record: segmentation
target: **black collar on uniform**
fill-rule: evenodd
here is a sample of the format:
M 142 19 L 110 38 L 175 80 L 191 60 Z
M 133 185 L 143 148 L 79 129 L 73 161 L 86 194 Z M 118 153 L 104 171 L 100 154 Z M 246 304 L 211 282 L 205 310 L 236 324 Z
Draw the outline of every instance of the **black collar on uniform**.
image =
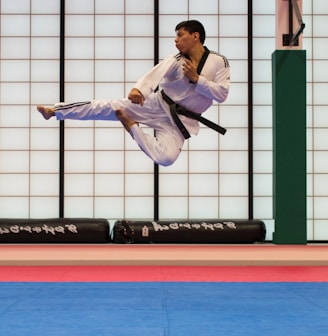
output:
M 197 73 L 199 76 L 203 68 L 208 56 L 210 52 L 208 48 L 205 45 L 204 48 L 205 50 L 198 65 L 197 69 Z

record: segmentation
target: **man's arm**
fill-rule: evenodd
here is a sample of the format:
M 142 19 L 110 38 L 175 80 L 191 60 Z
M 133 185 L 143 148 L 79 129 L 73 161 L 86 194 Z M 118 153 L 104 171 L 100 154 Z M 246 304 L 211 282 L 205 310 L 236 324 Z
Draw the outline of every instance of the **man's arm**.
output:
M 176 61 L 175 57 L 169 56 L 160 62 L 141 78 L 137 82 L 134 87 L 130 93 L 131 97 L 128 98 L 133 102 L 135 102 L 131 99 L 136 99 L 136 103 L 140 103 L 142 101 L 146 100 L 149 95 L 156 90 L 160 81 L 171 71 L 173 66 Z M 140 94 L 143 98 L 141 100 Z M 135 91 L 137 89 L 138 93 Z
M 215 77 L 213 81 L 209 80 L 203 76 L 199 76 L 195 89 L 196 92 L 207 97 L 215 100 L 220 103 L 224 102 L 228 96 L 230 84 L 230 68 L 228 63 L 226 59 L 222 56 L 215 56 L 221 58 L 219 66 L 215 71 L 216 71 Z

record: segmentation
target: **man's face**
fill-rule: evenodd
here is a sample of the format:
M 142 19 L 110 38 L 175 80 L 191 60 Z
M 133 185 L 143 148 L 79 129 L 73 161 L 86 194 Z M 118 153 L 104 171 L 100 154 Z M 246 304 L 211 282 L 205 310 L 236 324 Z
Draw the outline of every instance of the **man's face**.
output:
M 176 33 L 175 43 L 178 50 L 183 54 L 188 54 L 192 47 L 193 47 L 196 40 L 197 39 L 196 36 L 197 33 L 193 33 L 191 34 L 183 28 L 180 28 Z

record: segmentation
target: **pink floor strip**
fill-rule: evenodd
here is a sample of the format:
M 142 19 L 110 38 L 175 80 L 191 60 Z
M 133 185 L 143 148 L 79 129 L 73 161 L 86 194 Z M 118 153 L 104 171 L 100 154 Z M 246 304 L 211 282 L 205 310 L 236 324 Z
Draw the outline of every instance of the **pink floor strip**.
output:
M 0 266 L 0 281 L 3 282 L 328 282 L 328 266 Z

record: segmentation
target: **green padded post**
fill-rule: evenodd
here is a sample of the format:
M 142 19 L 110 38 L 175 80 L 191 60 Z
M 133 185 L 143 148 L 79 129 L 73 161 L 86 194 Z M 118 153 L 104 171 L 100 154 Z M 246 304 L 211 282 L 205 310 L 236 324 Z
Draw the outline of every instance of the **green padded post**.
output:
M 272 56 L 272 69 L 273 79 L 272 83 L 273 95 L 273 208 L 275 223 L 275 231 L 273 234 L 273 243 L 278 244 L 306 244 L 307 240 L 306 207 L 306 50 L 276 50 Z

